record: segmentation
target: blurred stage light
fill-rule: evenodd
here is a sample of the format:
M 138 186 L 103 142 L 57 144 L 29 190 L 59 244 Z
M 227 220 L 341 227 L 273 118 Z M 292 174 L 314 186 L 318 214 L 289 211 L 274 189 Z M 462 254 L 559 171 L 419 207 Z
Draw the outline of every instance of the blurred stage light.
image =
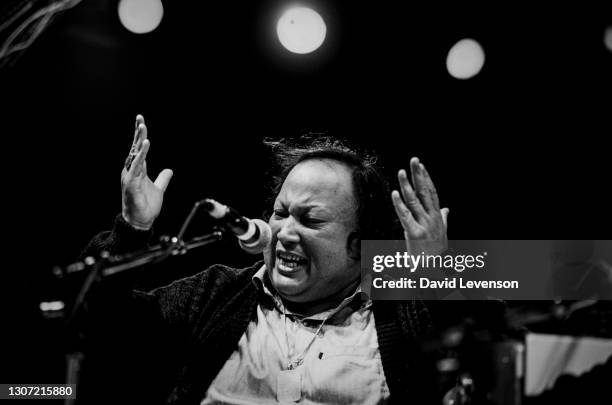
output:
M 121 0 L 118 6 L 118 10 L 119 18 L 123 26 L 130 31 L 137 34 L 141 34 L 151 32 L 159 26 L 163 16 L 163 6 L 161 0 Z
M 64 309 L 64 303 L 61 301 L 54 301 L 50 302 L 43 302 L 39 304 L 39 306 L 40 310 L 44 312 L 51 311 L 59 311 L 63 309 Z
M 607 49 L 611 51 L 612 51 L 612 26 L 610 26 L 606 28 L 604 35 L 604 43 Z
M 446 61 L 447 69 L 450 75 L 458 79 L 467 79 L 472 77 L 479 73 L 483 66 L 485 59 L 485 55 L 483 50 L 479 43 L 472 39 L 462 39 L 450 48 Z
M 289 9 L 283 13 L 277 23 L 277 32 L 278 38 L 282 45 L 292 53 L 303 54 L 311 53 L 321 46 L 326 36 L 326 26 L 324 21 L 320 15 L 315 11 L 309 8 L 303 7 L 295 7 Z

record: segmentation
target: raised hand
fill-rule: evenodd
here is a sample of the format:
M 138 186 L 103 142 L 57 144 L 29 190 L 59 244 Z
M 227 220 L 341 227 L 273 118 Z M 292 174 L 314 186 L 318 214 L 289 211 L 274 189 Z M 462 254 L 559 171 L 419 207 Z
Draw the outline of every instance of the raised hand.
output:
M 403 169 L 398 172 L 398 177 L 401 193 L 394 189 L 391 198 L 396 212 L 403 228 L 408 252 L 412 254 L 422 252 L 435 254 L 444 252 L 448 247 L 447 232 L 447 224 L 448 208 L 440 208 L 438 196 L 435 186 L 424 165 L 420 163 L 418 158 L 412 158 L 410 162 L 413 188 L 408 179 L 406 171 Z
M 122 199 L 122 214 L 124 219 L 135 228 L 142 230 L 149 230 L 161 210 L 164 193 L 173 174 L 172 170 L 168 169 L 162 170 L 154 182 L 147 176 L 146 156 L 150 147 L 150 142 L 147 138 L 147 129 L 142 115 L 137 115 L 135 132 L 132 146 L 121 175 Z

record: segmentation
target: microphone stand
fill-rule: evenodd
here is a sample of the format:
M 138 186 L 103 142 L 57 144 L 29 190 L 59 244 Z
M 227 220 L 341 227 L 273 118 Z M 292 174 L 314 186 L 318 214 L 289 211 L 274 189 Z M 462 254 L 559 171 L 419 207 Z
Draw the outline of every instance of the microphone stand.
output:
M 106 251 L 102 251 L 98 260 L 90 256 L 79 262 L 76 262 L 62 268 L 57 266 L 53 269 L 53 273 L 57 278 L 61 279 L 75 273 L 88 272 L 81 286 L 67 317 L 62 312 L 59 316 L 64 318 L 66 330 L 75 334 L 77 343 L 82 340 L 82 335 L 79 331 L 77 319 L 80 313 L 86 309 L 87 297 L 93 286 L 108 278 L 112 278 L 120 274 L 144 267 L 151 264 L 158 263 L 171 256 L 184 255 L 189 251 L 212 243 L 222 239 L 224 232 L 222 228 L 216 227 L 210 233 L 196 237 L 186 242 L 182 238 L 199 208 L 204 204 L 206 200 L 200 200 L 195 203 L 189 214 L 184 221 L 176 237 L 162 236 L 159 244 L 144 250 L 120 255 L 112 255 Z M 84 355 L 82 351 L 78 349 L 69 351 L 66 355 L 66 384 L 74 384 L 74 389 L 78 388 L 79 377 Z M 60 301 L 52 303 L 40 303 L 44 318 L 57 318 L 58 310 L 64 309 L 64 303 Z M 66 399 L 64 404 L 71 405 L 75 403 L 75 399 Z M 44 307 L 53 309 L 42 309 Z

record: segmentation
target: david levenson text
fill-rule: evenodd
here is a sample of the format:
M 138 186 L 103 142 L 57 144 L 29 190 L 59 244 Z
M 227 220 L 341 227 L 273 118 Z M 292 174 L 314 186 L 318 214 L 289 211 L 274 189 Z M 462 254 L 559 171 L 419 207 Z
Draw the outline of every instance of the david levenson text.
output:
M 404 277 L 397 280 L 385 280 L 381 278 L 373 278 L 372 283 L 373 287 L 378 289 L 397 288 L 401 289 L 426 288 L 451 289 L 477 289 L 481 288 L 486 289 L 519 289 L 519 282 L 515 280 L 465 280 L 458 278 L 439 280 L 434 280 L 424 277 L 420 277 L 417 284 L 417 279 L 409 279 Z

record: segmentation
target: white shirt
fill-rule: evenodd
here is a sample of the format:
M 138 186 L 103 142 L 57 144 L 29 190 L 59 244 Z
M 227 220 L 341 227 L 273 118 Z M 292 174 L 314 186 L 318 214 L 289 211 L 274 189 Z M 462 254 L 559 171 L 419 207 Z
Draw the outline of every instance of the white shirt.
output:
M 201 404 L 262 404 L 285 403 L 314 404 L 385 404 L 390 396 L 384 375 L 379 349 L 371 301 L 362 301 L 359 289 L 334 309 L 307 318 L 287 311 L 286 328 L 283 313 L 283 305 L 278 295 L 272 293 L 264 265 L 254 276 L 253 281 L 264 294 L 257 307 L 256 319 L 251 320 L 237 347 L 211 384 Z M 292 360 L 298 357 L 312 341 L 303 358 L 303 363 L 294 369 L 299 398 L 297 402 L 279 401 L 278 382 L 279 374 L 288 368 L 289 361 L 288 352 L 293 351 Z M 318 335 L 314 338 L 322 320 L 328 318 Z

